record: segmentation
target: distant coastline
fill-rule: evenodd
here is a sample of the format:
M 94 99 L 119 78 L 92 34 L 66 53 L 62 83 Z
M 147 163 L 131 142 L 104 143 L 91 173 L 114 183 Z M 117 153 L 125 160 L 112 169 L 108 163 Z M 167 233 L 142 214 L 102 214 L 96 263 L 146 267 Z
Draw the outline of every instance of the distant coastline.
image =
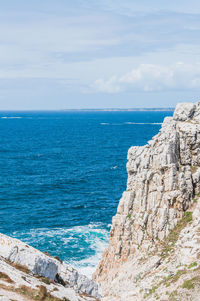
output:
M 147 112 L 155 111 L 160 111 L 167 112 L 165 111 L 173 112 L 175 108 L 171 107 L 152 108 L 148 108 L 144 107 L 145 108 L 94 108 L 68 109 L 53 109 L 45 110 L 39 109 L 41 110 L 32 109 L 34 110 L 29 109 L 25 110 L 10 110 L 0 109 L 0 112 L 4 113 L 9 112 L 32 112 L 120 112 L 143 111 L 149 111 Z
M 92 111 L 93 112 L 120 112 L 137 111 L 174 111 L 174 109 L 173 107 L 170 107 L 166 108 L 110 108 L 88 109 L 64 109 L 61 111 L 81 111 L 88 112 Z

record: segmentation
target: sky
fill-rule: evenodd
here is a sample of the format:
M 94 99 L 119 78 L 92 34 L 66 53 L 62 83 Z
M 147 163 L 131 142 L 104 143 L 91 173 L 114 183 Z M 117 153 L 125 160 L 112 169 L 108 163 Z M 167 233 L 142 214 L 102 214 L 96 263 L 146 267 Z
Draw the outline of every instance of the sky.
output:
M 122 0 L 34 0 L 0 0 L 0 110 L 53 110 L 91 108 L 122 108 L 145 107 L 171 107 L 182 101 L 196 102 L 200 100 L 200 2 L 196 0 L 150 0 Z

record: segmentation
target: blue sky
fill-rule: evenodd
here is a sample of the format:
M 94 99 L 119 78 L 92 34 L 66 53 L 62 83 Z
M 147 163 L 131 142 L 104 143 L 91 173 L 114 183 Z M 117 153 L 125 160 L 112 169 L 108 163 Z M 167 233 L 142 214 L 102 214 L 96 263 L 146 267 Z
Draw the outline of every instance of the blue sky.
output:
M 172 106 L 181 101 L 198 101 L 200 93 L 200 2 L 195 0 L 187 1 L 140 0 L 142 1 L 94 0 L 39 0 L 30 1 L 16 0 L 0 1 L 0 110 L 91 108 L 119 107 L 123 108 L 134 107 L 161 107 Z

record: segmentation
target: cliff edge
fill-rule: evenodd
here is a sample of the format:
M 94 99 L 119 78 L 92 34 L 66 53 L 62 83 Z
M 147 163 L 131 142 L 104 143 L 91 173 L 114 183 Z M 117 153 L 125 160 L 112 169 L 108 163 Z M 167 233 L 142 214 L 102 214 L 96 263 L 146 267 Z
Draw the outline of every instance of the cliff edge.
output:
M 131 147 L 128 152 L 127 173 L 128 171 L 127 189 L 123 194 L 118 206 L 117 213 L 113 218 L 108 248 L 106 249 L 94 275 L 94 279 L 100 282 L 104 301 L 114 301 L 171 300 L 199 300 L 200 292 L 200 103 L 179 103 L 176 108 L 173 117 L 166 117 L 159 133 L 145 146 Z

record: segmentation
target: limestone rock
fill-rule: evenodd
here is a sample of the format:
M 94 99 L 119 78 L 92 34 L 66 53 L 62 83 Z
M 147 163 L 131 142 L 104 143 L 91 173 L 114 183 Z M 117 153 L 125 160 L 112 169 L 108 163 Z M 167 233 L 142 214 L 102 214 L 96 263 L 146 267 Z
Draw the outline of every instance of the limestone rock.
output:
M 0 256 L 1 256 L 10 261 L 25 266 L 34 274 L 50 278 L 52 280 L 54 280 L 56 275 L 58 272 L 58 265 L 56 260 L 29 246 L 16 239 L 7 236 L 0 233 Z
M 177 104 L 174 114 L 173 118 L 175 119 L 173 120 L 180 121 L 185 121 L 192 118 L 193 115 L 196 107 L 196 105 L 192 103 L 180 103 L 178 104 Z
M 68 285 L 68 291 L 71 290 L 75 296 L 82 293 L 95 298 L 100 298 L 98 290 L 98 285 L 93 281 L 89 279 L 85 276 L 80 274 L 74 269 L 65 263 L 63 263 L 52 257 L 47 255 L 24 243 L 19 240 L 0 234 L 0 257 L 8 262 L 8 263 L 15 264 L 22 267 L 22 269 L 26 268 L 30 275 L 36 275 L 47 278 L 52 281 L 55 282 Z M 73 298 L 69 300 L 78 300 L 80 299 Z M 64 291 L 64 285 L 63 288 Z
M 174 241 L 170 242 L 168 248 L 173 250 L 173 262 L 164 262 L 165 268 L 163 264 L 164 259 L 160 256 L 161 246 L 169 237 L 175 227 L 179 230 L 181 222 L 185 221 L 185 212 L 199 206 L 198 194 L 200 193 L 200 104 L 184 103 L 177 105 L 173 117 L 165 118 L 159 133 L 145 146 L 131 147 L 128 152 L 127 173 L 128 171 L 127 187 L 119 203 L 117 214 L 113 217 L 108 248 L 106 249 L 93 277 L 101 284 L 103 295 L 103 300 L 131 300 L 144 300 L 144 296 L 151 301 L 149 291 L 154 283 L 158 284 L 154 277 L 162 279 L 165 275 L 164 268 L 168 269 L 168 274 L 178 272 L 174 264 L 182 266 L 198 261 L 200 256 L 198 233 L 199 209 L 194 210 L 194 220 L 192 226 L 188 225 L 182 231 L 179 238 L 177 237 L 176 251 L 170 246 L 174 246 Z M 157 266 L 161 274 L 154 272 Z M 169 300 L 163 295 L 163 300 Z M 148 278 L 145 273 L 149 274 Z

